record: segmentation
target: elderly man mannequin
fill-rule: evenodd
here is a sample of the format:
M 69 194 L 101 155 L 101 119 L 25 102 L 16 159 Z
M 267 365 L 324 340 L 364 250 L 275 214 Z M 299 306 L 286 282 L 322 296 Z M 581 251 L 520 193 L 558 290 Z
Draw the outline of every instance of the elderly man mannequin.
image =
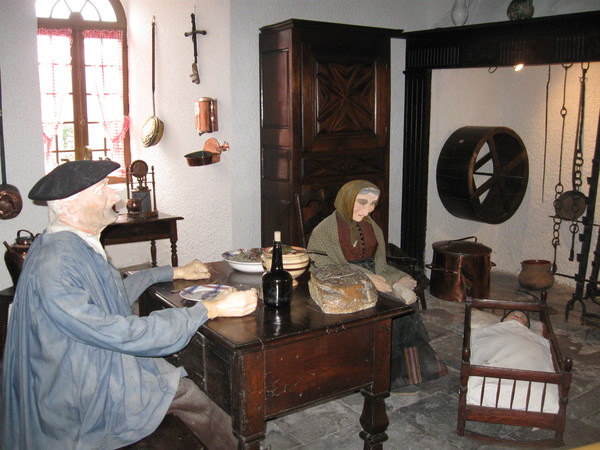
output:
M 255 310 L 257 301 L 256 290 L 225 293 L 211 301 L 200 302 L 189 308 L 174 308 L 154 313 L 147 317 L 132 316 L 131 305 L 150 284 L 176 278 L 187 279 L 207 278 L 209 274 L 205 265 L 197 260 L 180 268 L 162 267 L 141 271 L 122 280 L 118 270 L 108 262 L 99 240 L 100 232 L 117 218 L 112 208 L 119 198 L 107 183 L 107 175 L 120 166 L 110 161 L 76 161 L 59 166 L 40 180 L 29 193 L 30 199 L 47 201 L 53 217 L 49 226 L 34 242 L 28 253 L 15 294 L 3 363 L 2 449 L 65 449 L 118 448 L 137 441 L 153 432 L 168 412 L 176 413 L 209 448 L 235 448 L 237 442 L 231 432 L 231 419 L 212 402 L 186 377 L 183 369 L 174 367 L 160 357 L 174 353 L 185 347 L 198 328 L 208 319 L 226 316 L 243 316 Z

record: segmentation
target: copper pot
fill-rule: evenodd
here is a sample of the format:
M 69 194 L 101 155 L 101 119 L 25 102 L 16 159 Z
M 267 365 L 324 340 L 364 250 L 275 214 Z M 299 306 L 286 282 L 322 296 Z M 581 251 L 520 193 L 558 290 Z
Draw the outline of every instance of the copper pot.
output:
M 435 242 L 432 246 L 434 250 L 432 264 L 427 266 L 431 271 L 430 293 L 440 299 L 460 302 L 464 302 L 466 298 L 466 287 L 471 285 L 473 298 L 488 298 L 490 285 L 490 269 L 494 265 L 490 260 L 492 249 L 482 244 L 478 243 L 475 235 L 461 239 Z M 475 241 L 467 241 L 472 238 Z
M 4 256 L 5 262 L 8 270 L 13 282 L 13 286 L 16 286 L 28 251 L 36 236 L 28 230 L 19 230 L 15 242 L 11 245 L 4 241 L 4 244 L 7 249 Z

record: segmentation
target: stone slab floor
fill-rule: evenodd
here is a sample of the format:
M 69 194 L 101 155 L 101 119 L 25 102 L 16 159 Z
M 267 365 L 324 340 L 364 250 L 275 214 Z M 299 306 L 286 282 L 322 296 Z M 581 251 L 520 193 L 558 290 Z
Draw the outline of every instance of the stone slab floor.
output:
M 387 449 L 476 449 L 499 448 L 456 435 L 459 376 L 464 310 L 464 304 L 437 299 L 427 292 L 427 310 L 421 314 L 431 338 L 431 343 L 441 359 L 448 365 L 449 373 L 443 378 L 419 385 L 419 392 L 411 395 L 392 395 L 385 400 L 390 424 L 387 431 L 388 441 L 382 445 Z M 565 322 L 565 306 L 575 290 L 557 282 L 548 292 L 548 303 L 551 308 L 551 321 L 563 355 L 573 358 L 573 375 L 568 404 L 564 448 L 572 448 L 600 442 L 600 332 L 580 325 L 580 306 L 570 313 L 568 322 Z M 360 428 L 359 419 L 362 410 L 363 398 L 359 392 L 351 395 L 269 421 L 264 446 L 273 450 L 296 449 L 308 450 L 329 449 L 359 450 L 363 448 L 363 442 L 359 437 Z M 468 422 L 467 428 L 511 438 L 530 439 L 553 438 L 552 431 Z M 520 287 L 514 275 L 493 272 L 489 298 L 513 298 L 532 294 Z M 587 311 L 596 313 L 594 304 L 586 300 Z

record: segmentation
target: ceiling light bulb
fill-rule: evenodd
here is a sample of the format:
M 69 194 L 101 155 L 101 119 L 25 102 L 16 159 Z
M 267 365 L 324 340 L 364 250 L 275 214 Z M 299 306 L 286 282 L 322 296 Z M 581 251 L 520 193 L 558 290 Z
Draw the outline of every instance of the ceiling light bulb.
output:
M 514 70 L 517 71 L 519 71 L 523 69 L 524 65 L 525 64 L 519 63 L 514 66 Z

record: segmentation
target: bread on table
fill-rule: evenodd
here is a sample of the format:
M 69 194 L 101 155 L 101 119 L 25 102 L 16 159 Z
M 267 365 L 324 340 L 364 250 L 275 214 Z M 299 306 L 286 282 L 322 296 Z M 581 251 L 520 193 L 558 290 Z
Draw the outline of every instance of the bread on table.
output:
M 331 314 L 338 314 L 351 313 L 372 307 L 376 304 L 378 297 L 377 290 L 368 276 L 359 269 L 351 265 L 342 264 L 321 267 L 313 270 L 308 284 L 311 297 L 321 308 L 323 312 Z

